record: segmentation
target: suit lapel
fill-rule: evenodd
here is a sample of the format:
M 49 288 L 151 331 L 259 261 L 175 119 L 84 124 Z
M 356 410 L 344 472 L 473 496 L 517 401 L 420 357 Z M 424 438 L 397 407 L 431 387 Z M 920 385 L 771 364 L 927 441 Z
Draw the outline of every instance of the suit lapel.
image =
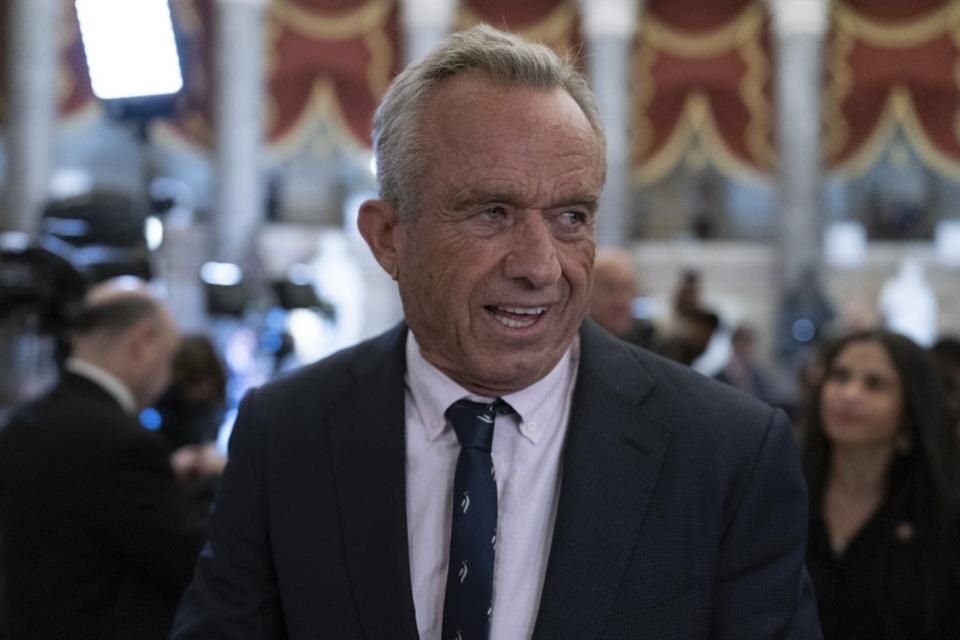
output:
M 365 636 L 369 638 L 416 638 L 417 634 L 410 578 L 405 501 L 405 426 L 404 417 L 405 327 L 399 327 L 374 343 L 372 355 L 355 365 L 353 383 L 331 416 L 331 440 L 337 496 L 347 565 Z
M 582 330 L 580 363 L 564 453 L 561 492 L 551 551 L 534 634 L 534 638 L 574 637 L 587 639 L 599 636 L 634 547 L 650 498 L 655 487 L 671 431 L 667 421 L 644 405 L 655 385 L 644 372 L 633 352 L 588 321 Z

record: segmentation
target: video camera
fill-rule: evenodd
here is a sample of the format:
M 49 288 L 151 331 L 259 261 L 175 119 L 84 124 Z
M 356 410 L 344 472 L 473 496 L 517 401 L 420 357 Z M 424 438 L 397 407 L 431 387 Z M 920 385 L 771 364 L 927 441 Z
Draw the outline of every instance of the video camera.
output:
M 0 233 L 0 324 L 16 314 L 33 315 L 38 321 L 38 331 L 60 336 L 71 318 L 82 303 L 87 287 L 87 282 L 81 273 L 63 257 L 42 247 L 29 244 L 26 235 L 16 232 Z
M 149 249 L 145 233 L 145 214 L 131 197 L 122 193 L 99 191 L 72 198 L 53 202 L 47 205 L 40 220 L 38 238 L 40 246 L 66 259 L 92 284 L 123 275 L 132 275 L 148 281 L 152 274 Z

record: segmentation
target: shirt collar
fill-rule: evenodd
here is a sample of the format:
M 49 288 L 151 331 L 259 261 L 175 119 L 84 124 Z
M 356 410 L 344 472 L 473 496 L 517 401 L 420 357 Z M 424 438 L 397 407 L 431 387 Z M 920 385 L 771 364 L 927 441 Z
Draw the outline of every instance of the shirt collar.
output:
M 131 415 L 136 415 L 136 403 L 132 392 L 128 386 L 114 375 L 91 363 L 75 358 L 68 358 L 65 363 L 64 368 L 70 372 L 90 380 L 102 388 L 119 403 L 124 410 Z
M 413 403 L 422 423 L 427 430 L 428 440 L 432 442 L 442 434 L 447 425 L 445 412 L 452 403 L 465 397 L 478 401 L 493 401 L 490 397 L 478 396 L 458 384 L 424 358 L 412 330 L 407 332 L 406 351 L 407 372 L 406 381 L 413 398 Z M 547 375 L 528 387 L 502 397 L 516 412 L 519 431 L 527 439 L 536 444 L 542 437 L 547 425 L 538 424 L 533 417 L 543 414 L 542 407 L 551 401 L 563 401 L 572 381 L 571 375 L 579 355 L 579 334 L 576 334 L 571 344 L 555 366 Z

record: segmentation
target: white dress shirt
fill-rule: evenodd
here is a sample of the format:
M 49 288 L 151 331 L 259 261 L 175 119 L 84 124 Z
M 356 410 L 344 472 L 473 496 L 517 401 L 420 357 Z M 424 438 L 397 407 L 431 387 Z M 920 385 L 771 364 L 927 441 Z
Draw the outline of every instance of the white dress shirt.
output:
M 497 541 L 493 581 L 493 605 L 490 640 L 522 640 L 532 635 L 546 571 L 559 496 L 561 459 L 579 356 L 578 337 L 552 371 L 535 384 L 519 392 L 503 396 L 518 415 L 497 416 L 492 447 L 498 497 Z M 466 390 L 424 359 L 411 330 L 406 343 L 407 366 L 405 404 L 406 436 L 406 503 L 411 578 L 417 625 L 421 640 L 440 640 L 451 529 L 454 473 L 460 448 L 456 434 L 443 416 L 450 404 L 462 398 L 489 401 Z
M 115 376 L 101 368 L 88 362 L 74 358 L 68 358 L 64 365 L 65 370 L 90 380 L 102 388 L 114 398 L 128 414 L 136 415 L 136 403 L 132 392 L 128 386 Z

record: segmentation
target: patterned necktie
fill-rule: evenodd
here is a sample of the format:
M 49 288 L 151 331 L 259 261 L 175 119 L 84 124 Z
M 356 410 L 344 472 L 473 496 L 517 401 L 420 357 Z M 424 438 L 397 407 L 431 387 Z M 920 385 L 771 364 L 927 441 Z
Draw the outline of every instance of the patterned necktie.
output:
M 513 412 L 508 404 L 499 399 L 491 403 L 480 403 L 461 399 L 450 406 L 445 415 L 454 428 L 461 445 L 454 478 L 454 497 L 449 560 L 442 632 L 442 640 L 487 640 L 489 636 L 497 523 L 497 492 L 491 450 L 496 415 Z

